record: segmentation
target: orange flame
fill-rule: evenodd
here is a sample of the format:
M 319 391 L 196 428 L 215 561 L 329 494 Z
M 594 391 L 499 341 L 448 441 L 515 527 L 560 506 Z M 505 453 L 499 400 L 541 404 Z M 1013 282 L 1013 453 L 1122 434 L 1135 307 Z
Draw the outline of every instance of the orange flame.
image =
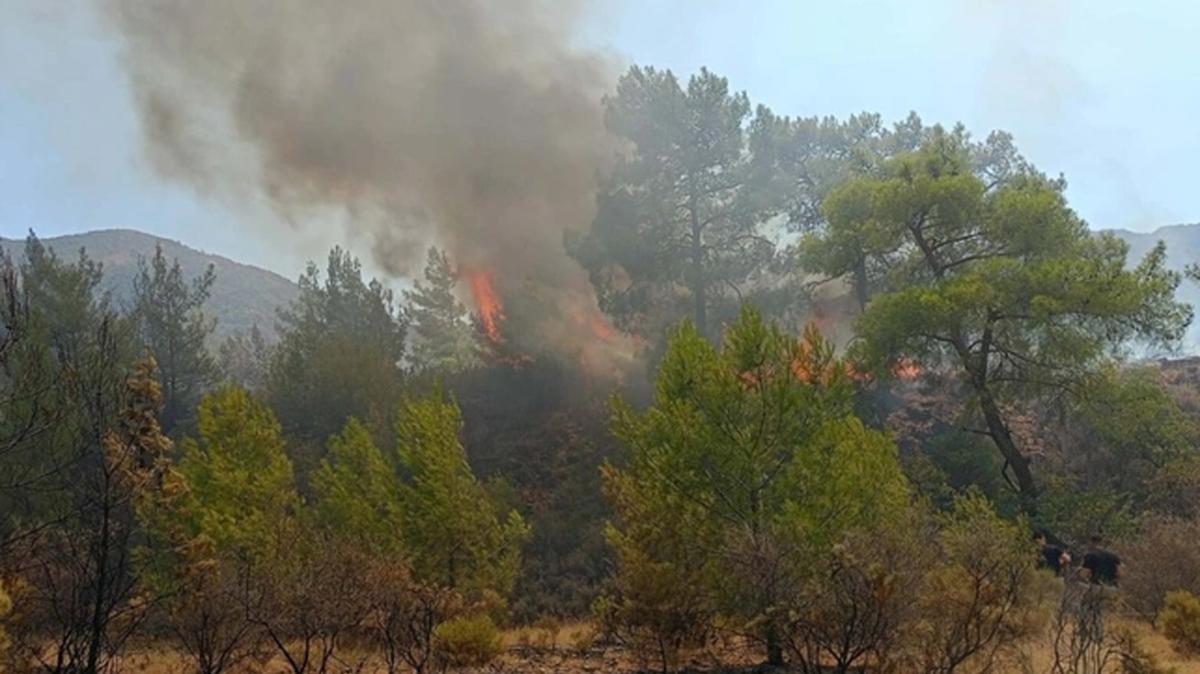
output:
M 471 271 L 462 273 L 468 282 L 477 309 L 480 322 L 488 339 L 494 343 L 499 343 L 501 339 L 499 324 L 503 317 L 503 306 L 495 290 L 491 273 L 486 271 Z
M 923 372 L 923 368 L 915 361 L 908 359 L 902 359 L 893 366 L 892 372 L 895 377 L 902 380 L 911 380 L 919 378 Z

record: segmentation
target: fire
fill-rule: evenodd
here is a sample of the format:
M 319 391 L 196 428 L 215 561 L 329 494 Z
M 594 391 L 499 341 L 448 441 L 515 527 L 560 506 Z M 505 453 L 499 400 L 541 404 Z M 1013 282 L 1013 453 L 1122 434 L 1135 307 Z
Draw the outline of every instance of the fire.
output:
M 902 359 L 893 366 L 892 372 L 895 377 L 902 380 L 911 380 L 919 378 L 923 372 L 923 368 L 915 361 L 908 359 Z
M 488 339 L 494 343 L 499 343 L 501 339 L 500 329 L 499 325 L 504 316 L 503 306 L 495 289 L 491 273 L 486 271 L 469 271 L 462 274 L 467 281 L 474 300 L 480 322 Z
M 593 335 L 599 339 L 605 341 L 611 341 L 616 337 L 613 329 L 608 323 L 602 314 L 597 313 L 591 317 L 590 325 Z

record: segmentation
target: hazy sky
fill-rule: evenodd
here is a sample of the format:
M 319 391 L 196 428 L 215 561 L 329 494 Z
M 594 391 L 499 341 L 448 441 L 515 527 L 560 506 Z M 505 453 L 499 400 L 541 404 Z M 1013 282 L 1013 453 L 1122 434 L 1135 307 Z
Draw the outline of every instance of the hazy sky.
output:
M 1197 113 L 1200 108 L 1200 4 L 1190 0 L 829 0 L 819 3 L 802 0 L 624 0 L 598 4 L 578 38 L 627 62 L 669 67 L 684 76 L 705 65 L 781 114 L 804 115 L 878 111 L 890 122 L 915 109 L 927 122 L 962 122 L 978 136 L 998 127 L 1013 132 L 1022 151 L 1046 172 L 1066 174 L 1072 204 L 1094 226 L 1144 230 L 1167 224 L 1200 221 Z M 341 234 L 311 226 L 298 238 L 282 235 L 286 226 L 250 227 L 250 219 L 274 217 L 265 209 L 235 210 L 194 197 L 188 188 L 157 179 L 143 160 L 143 145 L 119 59 L 120 45 L 80 0 L 0 0 L 0 237 L 20 236 L 31 227 L 44 236 L 103 228 L 132 227 L 295 276 L 305 257 L 315 257 Z

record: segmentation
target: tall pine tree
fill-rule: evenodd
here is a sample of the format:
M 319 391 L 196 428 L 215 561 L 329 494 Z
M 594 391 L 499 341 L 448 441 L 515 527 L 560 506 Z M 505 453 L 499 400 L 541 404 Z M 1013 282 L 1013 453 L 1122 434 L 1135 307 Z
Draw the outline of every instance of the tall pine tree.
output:
M 159 366 L 164 404 L 161 426 L 170 434 L 182 422 L 187 421 L 204 390 L 214 379 L 217 372 L 215 363 L 204 344 L 215 328 L 215 319 L 207 319 L 202 310 L 215 280 L 215 272 L 211 263 L 202 274 L 190 280 L 185 279 L 178 258 L 169 264 L 159 244 L 150 260 L 139 258 L 139 271 L 133 282 L 133 317 L 141 344 L 151 352 Z
M 462 426 L 461 413 L 456 403 L 444 401 L 440 389 L 426 397 L 409 399 L 402 403 L 396 426 L 400 467 L 408 477 L 402 489 L 405 540 L 414 572 L 420 580 L 470 593 L 489 590 L 505 595 L 512 590 L 520 564 L 521 546 L 528 536 L 528 526 L 515 510 L 504 512 L 473 474 L 459 436 Z
M 230 386 L 209 394 L 200 403 L 197 415 L 198 439 L 187 438 L 182 442 L 183 454 L 179 467 L 191 489 L 187 508 L 195 533 L 210 538 L 217 550 L 251 558 L 273 554 L 274 533 L 282 520 L 294 512 L 298 506 L 292 465 L 285 453 L 282 431 L 271 410 L 242 389 Z
M 360 261 L 339 247 L 331 250 L 323 279 L 316 265 L 311 263 L 299 281 L 301 294 L 290 306 L 280 312 L 280 341 L 272 353 L 265 389 L 266 397 L 293 444 L 292 457 L 302 480 L 318 465 L 326 439 L 339 432 L 350 416 L 369 422 L 384 419 L 400 398 L 406 332 L 403 318 L 394 306 L 393 294 L 377 280 L 364 281 Z
M 315 497 L 314 508 L 319 525 L 335 536 L 358 543 L 371 552 L 395 558 L 403 553 L 401 518 L 400 483 L 393 468 L 375 444 L 368 429 L 356 419 L 350 418 L 342 432 L 329 440 L 327 454 L 310 479 Z
M 413 290 L 403 292 L 407 303 L 404 310 L 409 326 L 410 350 L 408 357 L 411 366 L 417 370 L 431 370 L 441 372 L 454 372 L 470 368 L 479 362 L 479 345 L 477 333 L 471 324 L 466 306 L 456 298 L 454 291 L 458 282 L 458 276 L 444 252 L 432 247 L 428 251 L 427 263 L 424 272 L 424 283 L 417 281 Z

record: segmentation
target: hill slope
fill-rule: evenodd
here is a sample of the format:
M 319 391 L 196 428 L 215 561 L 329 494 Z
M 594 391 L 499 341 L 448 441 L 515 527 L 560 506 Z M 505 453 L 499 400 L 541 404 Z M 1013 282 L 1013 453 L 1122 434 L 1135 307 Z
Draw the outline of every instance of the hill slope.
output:
M 75 260 L 81 247 L 86 249 L 90 258 L 103 264 L 105 290 L 111 291 L 113 299 L 120 307 L 128 307 L 139 256 L 151 257 L 157 244 L 161 243 L 165 255 L 169 260 L 178 258 L 185 277 L 192 278 L 202 273 L 210 263 L 214 266 L 216 278 L 204 312 L 217 318 L 216 336 L 220 339 L 235 332 L 248 330 L 256 324 L 267 339 L 275 339 L 276 308 L 284 306 L 297 297 L 299 291 L 295 283 L 273 272 L 194 249 L 179 242 L 131 230 L 104 230 L 43 239 L 45 244 L 66 260 Z M 0 246 L 17 260 L 22 255 L 24 240 L 0 239 Z

